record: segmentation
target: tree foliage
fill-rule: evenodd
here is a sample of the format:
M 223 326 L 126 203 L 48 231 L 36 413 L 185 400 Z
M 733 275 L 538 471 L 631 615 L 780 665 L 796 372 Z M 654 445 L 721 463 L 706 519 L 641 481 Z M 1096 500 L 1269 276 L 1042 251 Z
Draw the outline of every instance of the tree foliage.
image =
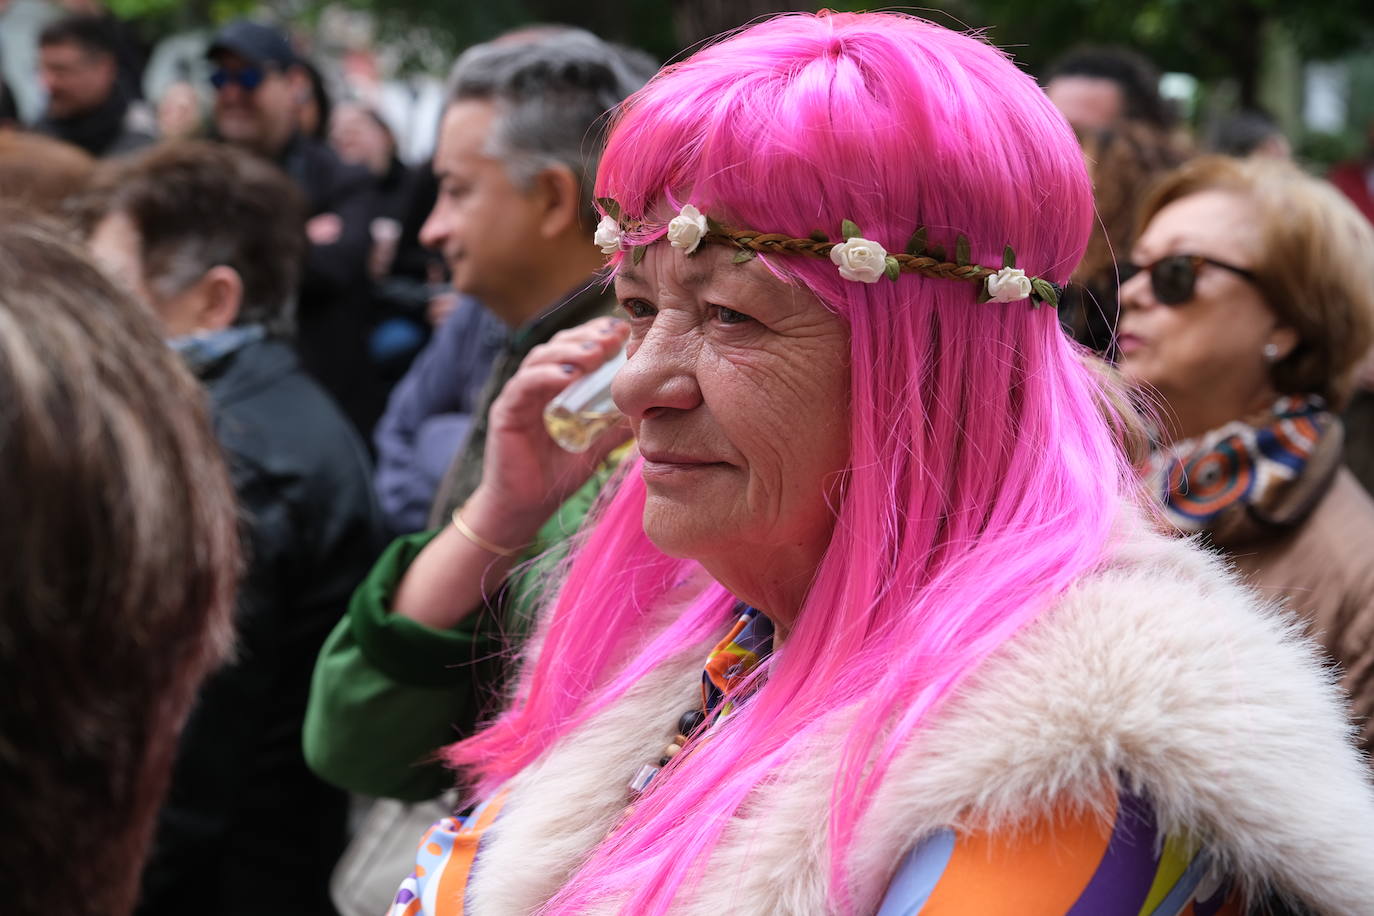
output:
M 1255 100 L 1266 28 L 1281 27 L 1305 59 L 1324 59 L 1370 44 L 1374 31 L 1374 4 L 1366 0 L 1327 0 L 1309 5 L 1283 0 L 929 0 L 924 14 L 949 26 L 982 29 L 990 40 L 1010 50 L 1031 72 L 1042 72 L 1057 55 L 1078 44 L 1123 44 L 1141 51 L 1162 69 L 1189 72 L 1206 81 L 1232 76 L 1240 81 L 1242 100 Z M 419 34 L 448 55 L 517 26 L 541 21 L 583 26 L 608 39 L 640 47 L 662 59 L 670 59 L 709 36 L 783 9 L 816 9 L 816 3 L 781 0 L 592 0 L 575 4 L 560 0 L 505 0 L 499 3 L 456 2 L 452 0 L 268 0 L 267 5 L 289 20 L 311 19 L 332 2 L 374 13 L 384 37 Z M 168 27 L 214 24 L 262 5 L 252 0 L 111 0 L 110 7 L 120 16 Z M 882 8 L 888 4 L 858 0 L 835 0 L 824 5 L 842 9 Z

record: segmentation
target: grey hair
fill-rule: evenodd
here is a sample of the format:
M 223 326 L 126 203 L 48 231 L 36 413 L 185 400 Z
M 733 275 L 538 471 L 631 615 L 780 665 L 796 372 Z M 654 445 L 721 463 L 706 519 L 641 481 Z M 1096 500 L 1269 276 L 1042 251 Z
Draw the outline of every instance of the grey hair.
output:
M 487 154 L 503 160 L 515 184 L 528 190 L 538 173 L 552 166 L 566 166 L 577 179 L 584 204 L 581 216 L 588 225 L 596 221 L 590 191 L 604 144 L 603 117 L 648 80 L 658 65 L 644 52 L 611 44 L 579 28 L 537 25 L 467 49 L 457 60 L 448 79 L 448 101 L 489 100 L 497 106 L 497 117 L 487 144 Z

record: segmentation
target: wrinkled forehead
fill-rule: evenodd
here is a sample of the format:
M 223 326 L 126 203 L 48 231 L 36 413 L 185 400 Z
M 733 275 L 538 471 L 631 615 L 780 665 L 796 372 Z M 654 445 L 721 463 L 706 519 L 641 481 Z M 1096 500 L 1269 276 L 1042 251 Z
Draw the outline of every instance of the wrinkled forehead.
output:
M 624 256 L 615 267 L 613 276 L 616 295 L 622 300 L 642 297 L 662 306 L 675 301 L 725 306 L 764 320 L 780 320 L 803 313 L 834 314 L 835 310 L 821 300 L 800 280 L 779 271 L 775 262 L 784 258 L 763 256 L 745 261 L 737 261 L 732 250 L 722 246 L 705 246 L 693 255 L 687 255 L 664 240 L 645 246 L 645 254 L 639 264 Z

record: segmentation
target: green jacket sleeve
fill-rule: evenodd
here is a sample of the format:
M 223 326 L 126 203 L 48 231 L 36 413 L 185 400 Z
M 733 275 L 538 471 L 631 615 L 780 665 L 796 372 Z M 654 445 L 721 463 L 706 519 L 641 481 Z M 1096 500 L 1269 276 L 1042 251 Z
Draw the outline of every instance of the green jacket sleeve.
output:
M 347 613 L 327 639 L 315 668 L 303 734 L 304 751 L 308 764 L 319 777 L 355 793 L 412 802 L 434 797 L 452 785 L 452 776 L 436 758 L 438 749 L 472 731 L 483 713 L 493 711 L 504 681 L 506 661 L 514 655 L 566 552 L 569 537 L 575 533 L 611 471 L 603 468 L 544 525 L 530 553 L 533 557 L 504 589 L 494 612 L 485 610 L 470 615 L 456 628 L 441 631 L 390 613 L 390 602 L 409 566 L 439 531 L 398 538 L 384 553 L 354 595 Z

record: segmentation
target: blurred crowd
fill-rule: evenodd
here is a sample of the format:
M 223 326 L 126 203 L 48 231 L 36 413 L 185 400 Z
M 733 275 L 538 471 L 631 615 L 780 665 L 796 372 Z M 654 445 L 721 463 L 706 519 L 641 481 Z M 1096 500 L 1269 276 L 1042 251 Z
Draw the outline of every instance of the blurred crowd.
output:
M 331 98 L 317 69 L 282 27 L 245 19 L 224 24 L 207 45 L 208 86 L 174 83 L 158 99 L 142 99 L 139 48 L 124 23 L 99 9 L 50 21 L 34 36 L 41 115 L 21 120 L 12 87 L 0 86 L 0 432 L 10 562 L 0 658 L 7 702 L 0 719 L 0 798 L 11 817 L 0 845 L 0 888 L 10 913 L 46 913 L 49 893 L 73 898 L 68 913 L 345 914 L 384 911 L 422 827 L 453 802 L 438 749 L 475 726 L 499 691 L 542 584 L 613 468 L 624 435 L 577 458 L 524 446 L 551 395 L 616 353 L 627 334 L 606 284 L 592 191 L 606 115 L 657 71 L 649 55 L 561 25 L 529 27 L 467 50 L 452 67 L 433 161 L 407 166 L 384 114 L 361 99 Z M 1317 179 L 1292 162 L 1290 141 L 1264 112 L 1243 110 L 1194 133 L 1158 93 L 1159 73 L 1128 48 L 1075 48 L 1039 77 L 1078 137 L 1095 192 L 1098 223 L 1058 307 L 1063 331 L 1133 390 L 1149 439 L 1128 443 L 1164 522 L 1228 555 L 1254 587 L 1287 602 L 1340 668 L 1359 719 L 1374 711 L 1374 360 L 1374 151 Z M 80 571 L 53 572 L 49 551 L 91 559 Z M 54 892 L 53 865 L 79 862 Z

